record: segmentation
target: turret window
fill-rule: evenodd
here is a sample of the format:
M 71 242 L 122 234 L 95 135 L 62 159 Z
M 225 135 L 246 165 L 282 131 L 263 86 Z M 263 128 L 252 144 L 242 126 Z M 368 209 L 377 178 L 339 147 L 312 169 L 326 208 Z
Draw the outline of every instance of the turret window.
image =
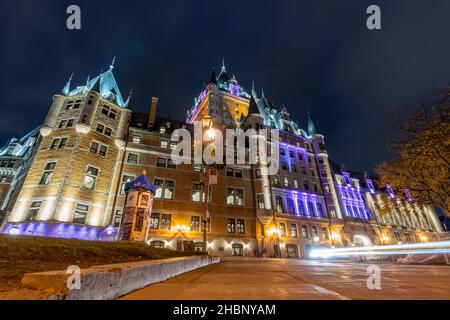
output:
M 103 114 L 113 119 L 115 119 L 117 114 L 117 112 L 113 109 L 105 105 L 102 108 L 102 114 Z
M 36 221 L 38 215 L 41 207 L 42 202 L 40 201 L 38 202 L 34 202 L 31 204 L 29 209 L 27 213 L 27 220 L 30 221 Z
M 85 224 L 88 211 L 89 211 L 89 206 L 80 204 L 77 204 L 72 221 L 73 223 L 80 224 Z
M 95 187 L 99 173 L 99 169 L 89 166 L 88 166 L 83 184 L 83 187 L 87 189 L 93 190 Z
M 39 184 L 42 185 L 46 185 L 50 184 L 51 181 L 53 176 L 54 171 L 56 167 L 56 162 L 48 162 L 44 170 L 44 172 L 42 176 Z
M 54 138 L 52 145 L 51 144 L 51 149 L 64 148 L 66 146 L 67 142 L 67 138 L 56 138 L 55 140 Z

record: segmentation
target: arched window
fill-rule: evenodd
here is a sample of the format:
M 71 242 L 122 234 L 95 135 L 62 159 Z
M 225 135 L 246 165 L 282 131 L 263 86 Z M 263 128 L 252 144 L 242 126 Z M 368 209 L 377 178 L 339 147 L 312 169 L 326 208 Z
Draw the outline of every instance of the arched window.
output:
M 318 217 L 314 205 L 312 201 L 308 201 L 308 206 L 309 214 L 314 217 Z
M 304 202 L 303 199 L 301 199 L 299 198 L 297 202 L 298 202 L 299 214 L 300 215 L 304 216 L 308 215 L 306 213 Z
M 284 209 L 283 200 L 281 196 L 276 196 L 276 208 L 277 212 L 282 213 L 284 212 Z
M 163 241 L 155 240 L 156 241 L 151 241 L 150 246 L 152 248 L 156 248 L 163 249 L 165 247 L 165 243 Z
M 293 199 L 288 197 L 287 200 L 287 207 L 288 213 L 294 214 L 296 213 L 295 210 L 295 205 Z
M 316 204 L 319 216 L 323 218 L 327 218 L 327 216 L 322 205 L 322 203 L 318 202 Z

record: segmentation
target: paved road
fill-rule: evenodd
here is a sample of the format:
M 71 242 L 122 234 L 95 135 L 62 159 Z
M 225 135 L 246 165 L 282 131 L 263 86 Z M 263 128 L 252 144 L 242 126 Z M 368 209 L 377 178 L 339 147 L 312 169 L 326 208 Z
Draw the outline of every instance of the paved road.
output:
M 142 289 L 123 298 L 125 299 L 160 300 L 258 300 L 279 299 L 283 300 L 328 299 L 450 299 L 450 266 L 425 266 L 397 265 L 389 263 L 380 263 L 376 264 L 381 268 L 381 290 L 368 290 L 367 285 L 367 267 L 371 264 L 365 263 L 334 262 L 270 259 L 224 258 L 220 264 L 210 266 L 194 271 L 171 280 Z

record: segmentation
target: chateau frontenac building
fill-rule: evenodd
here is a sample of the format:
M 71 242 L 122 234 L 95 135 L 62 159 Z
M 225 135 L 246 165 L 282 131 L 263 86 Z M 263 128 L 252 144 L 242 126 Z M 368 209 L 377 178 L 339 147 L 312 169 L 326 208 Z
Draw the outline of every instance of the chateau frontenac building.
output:
M 22 171 L 24 181 L 13 188 L 16 195 L 8 203 L 2 233 L 97 240 L 114 239 L 121 222 L 126 199 L 125 185 L 146 173 L 148 179 L 156 186 L 147 239 L 151 246 L 183 250 L 194 247 L 200 250 L 203 245 L 202 220 L 207 209 L 209 216 L 207 231 L 207 250 L 216 255 L 223 255 L 307 258 L 309 250 L 319 247 L 365 246 L 432 241 L 443 231 L 434 209 L 417 204 L 407 192 L 398 195 L 388 186 L 379 186 L 368 174 L 354 172 L 335 164 L 328 153 L 325 140 L 309 114 L 307 128 L 303 129 L 291 118 L 287 108 L 275 105 L 263 93 L 247 92 L 224 66 L 219 74 L 212 72 L 209 82 L 196 99 L 183 121 L 157 117 L 158 99 L 153 97 L 148 114 L 132 112 L 130 98 L 124 99 L 115 78 L 113 64 L 107 71 L 72 89 L 71 78 L 61 92 L 53 97 L 53 102 L 40 130 L 40 136 L 29 142 L 21 141 L 34 151 L 29 153 L 29 164 Z M 171 140 L 173 130 L 184 128 L 191 131 L 196 121 L 209 128 L 279 129 L 279 160 L 280 168 L 277 175 L 268 176 L 266 167 L 260 163 L 244 165 L 226 164 L 218 169 L 218 184 L 209 188 L 205 186 L 205 166 L 197 164 L 175 164 L 170 155 L 177 144 Z M 0 149 L 0 163 L 8 151 Z M 10 169 L 0 167 L 1 176 Z

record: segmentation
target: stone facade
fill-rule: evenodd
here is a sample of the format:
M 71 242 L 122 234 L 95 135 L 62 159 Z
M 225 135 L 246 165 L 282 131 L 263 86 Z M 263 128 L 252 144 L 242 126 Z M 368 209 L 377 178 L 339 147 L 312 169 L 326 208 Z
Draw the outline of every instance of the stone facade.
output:
M 432 240 L 442 230 L 434 211 L 417 205 L 413 201 L 379 187 L 367 176 L 342 170 L 331 161 L 326 146 L 325 137 L 321 135 L 310 116 L 308 120 L 308 129 L 304 130 L 293 120 L 285 107 L 278 107 L 262 94 L 259 98 L 254 89 L 248 94 L 234 76 L 229 76 L 224 65 L 218 77 L 213 71 L 209 83 L 195 100 L 194 105 L 188 112 L 186 122 L 157 117 L 158 99 L 154 98 L 148 114 L 133 113 L 129 107 L 130 101 L 122 98 L 112 68 L 72 91 L 70 80 L 61 94 L 56 95 L 41 130 L 42 140 L 3 233 L 99 239 L 103 231 L 115 232 L 120 225 L 126 200 L 125 185 L 146 172 L 149 180 L 157 187 L 149 226 L 148 243 L 153 246 L 184 250 L 190 242 L 199 251 L 203 245 L 202 222 L 208 207 L 208 251 L 217 255 L 306 257 L 311 249 L 319 247 L 383 244 Z M 208 196 L 205 184 L 206 165 L 189 164 L 175 165 L 171 160 L 172 149 L 176 146 L 170 141 L 174 130 L 184 128 L 192 131 L 194 122 L 201 122 L 205 128 L 278 129 L 280 134 L 280 169 L 278 175 L 266 176 L 267 168 L 260 163 L 244 165 L 226 165 L 218 169 L 218 184 L 212 186 Z

